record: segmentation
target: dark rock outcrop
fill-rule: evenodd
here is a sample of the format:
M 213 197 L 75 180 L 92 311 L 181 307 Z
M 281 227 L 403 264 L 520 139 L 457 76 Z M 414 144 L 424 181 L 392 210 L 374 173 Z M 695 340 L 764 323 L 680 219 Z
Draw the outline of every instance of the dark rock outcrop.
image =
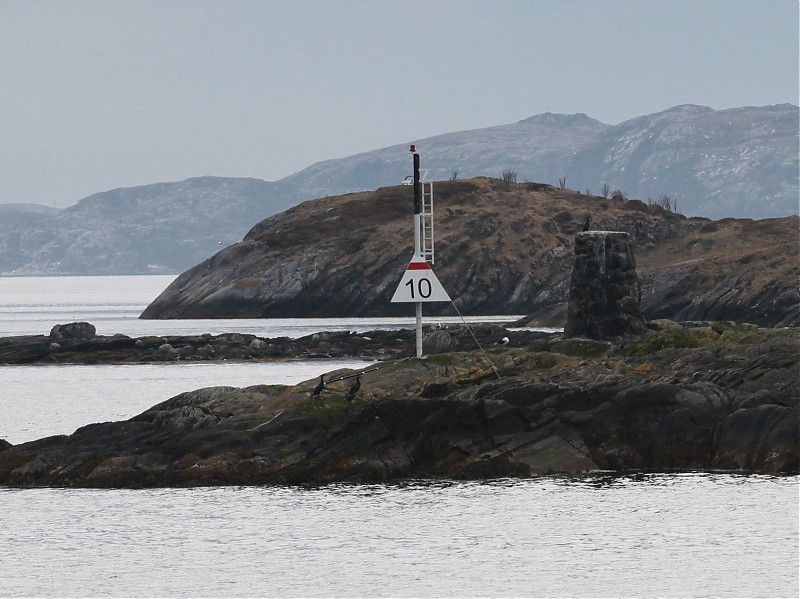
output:
M 142 487 L 235 484 L 317 484 L 335 481 L 377 481 L 410 478 L 484 478 L 608 470 L 689 470 L 706 469 L 771 473 L 797 473 L 800 468 L 798 337 L 797 330 L 768 330 L 723 323 L 686 327 L 657 321 L 651 333 L 623 347 L 610 346 L 596 357 L 551 351 L 555 342 L 546 341 L 534 347 L 490 350 L 491 365 L 480 352 L 442 354 L 421 360 L 413 358 L 328 373 L 320 396 L 311 395 L 317 379 L 289 387 L 264 385 L 245 388 L 217 387 L 182 393 L 126 421 L 86 425 L 69 436 L 57 436 L 9 447 L 0 452 L 0 484 L 18 486 Z M 559 346 L 564 352 L 582 345 L 568 339 Z M 351 397 L 354 379 L 359 376 L 361 385 Z
M 564 333 L 568 337 L 588 337 L 594 339 L 609 339 L 643 334 L 647 329 L 640 303 L 641 293 L 636 267 L 632 238 L 625 232 L 594 231 L 579 233 L 575 239 L 575 258 L 571 281 L 567 322 Z

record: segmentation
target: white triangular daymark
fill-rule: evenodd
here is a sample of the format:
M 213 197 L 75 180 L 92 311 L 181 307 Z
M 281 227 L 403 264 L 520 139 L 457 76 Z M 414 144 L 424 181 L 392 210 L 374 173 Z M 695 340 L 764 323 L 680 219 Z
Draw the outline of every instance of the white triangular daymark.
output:
M 427 262 L 418 256 L 411 260 L 391 300 L 392 303 L 440 302 L 452 300 Z

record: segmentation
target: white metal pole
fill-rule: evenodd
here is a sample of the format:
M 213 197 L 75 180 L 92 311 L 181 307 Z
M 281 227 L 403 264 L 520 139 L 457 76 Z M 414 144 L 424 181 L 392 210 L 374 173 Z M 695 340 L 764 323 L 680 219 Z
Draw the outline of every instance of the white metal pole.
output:
M 416 302 L 416 357 L 421 358 L 423 354 L 423 346 L 422 342 L 423 338 L 422 333 L 422 302 Z

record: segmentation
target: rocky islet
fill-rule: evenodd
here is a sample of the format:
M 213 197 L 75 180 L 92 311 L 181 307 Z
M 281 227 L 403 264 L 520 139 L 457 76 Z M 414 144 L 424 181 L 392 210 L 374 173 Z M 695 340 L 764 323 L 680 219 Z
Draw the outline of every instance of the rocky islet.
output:
M 320 484 L 335 481 L 380 481 L 413 478 L 484 478 L 609 470 L 719 470 L 778 474 L 798 472 L 798 333 L 791 329 L 767 329 L 730 323 L 698 323 L 694 326 L 661 321 L 652 323 L 648 334 L 622 344 L 552 335 L 519 348 L 497 347 L 483 351 L 453 352 L 375 363 L 357 371 L 327 372 L 325 389 L 313 396 L 318 379 L 292 386 L 216 387 L 182 393 L 127 421 L 89 425 L 68 436 L 52 437 L 0 450 L 0 484 L 23 486 L 139 487 L 235 484 Z M 350 394 L 357 377 L 361 388 Z

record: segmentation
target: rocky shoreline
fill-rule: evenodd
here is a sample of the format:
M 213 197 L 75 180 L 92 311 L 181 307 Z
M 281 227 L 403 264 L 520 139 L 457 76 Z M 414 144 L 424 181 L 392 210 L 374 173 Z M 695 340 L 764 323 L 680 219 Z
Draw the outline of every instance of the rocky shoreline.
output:
M 56 436 L 14 446 L 0 443 L 0 484 L 10 486 L 146 487 L 260 484 L 323 484 L 336 481 L 382 481 L 421 478 L 479 479 L 602 470 L 717 470 L 796 475 L 800 470 L 800 337 L 797 329 L 770 329 L 724 322 L 679 324 L 655 320 L 646 334 L 638 338 L 598 341 L 489 326 L 476 327 L 485 351 L 478 351 L 468 331 L 455 328 L 432 329 L 428 334 L 428 358 L 413 358 L 413 332 L 323 333 L 286 341 L 227 335 L 172 338 L 74 337 L 73 333 L 0 341 L 0 362 L 20 364 L 102 361 L 144 362 L 156 359 L 216 359 L 229 352 L 247 351 L 245 359 L 388 357 L 359 371 L 344 370 L 327 373 L 325 387 L 315 395 L 318 379 L 287 387 L 267 384 L 245 388 L 217 387 L 184 392 L 126 421 L 87 425 L 68 436 Z M 204 358 L 194 341 L 216 348 Z M 181 354 L 183 341 L 193 348 Z
M 386 360 L 408 357 L 415 354 L 415 332 L 409 329 L 377 330 L 362 332 L 342 331 L 320 332 L 298 338 L 281 337 L 270 338 L 238 333 L 131 337 L 120 334 L 110 336 L 96 335 L 96 328 L 89 323 L 76 322 L 65 325 L 55 325 L 49 335 L 23 336 L 0 338 L 0 364 L 124 364 L 178 362 L 302 360 L 355 358 Z M 485 324 L 467 326 L 451 324 L 425 328 L 424 343 L 425 352 L 431 354 L 449 351 L 468 351 L 478 349 L 478 343 L 483 346 L 507 345 L 511 347 L 523 347 L 535 341 L 551 338 L 554 334 L 532 330 L 510 330 L 503 325 Z

